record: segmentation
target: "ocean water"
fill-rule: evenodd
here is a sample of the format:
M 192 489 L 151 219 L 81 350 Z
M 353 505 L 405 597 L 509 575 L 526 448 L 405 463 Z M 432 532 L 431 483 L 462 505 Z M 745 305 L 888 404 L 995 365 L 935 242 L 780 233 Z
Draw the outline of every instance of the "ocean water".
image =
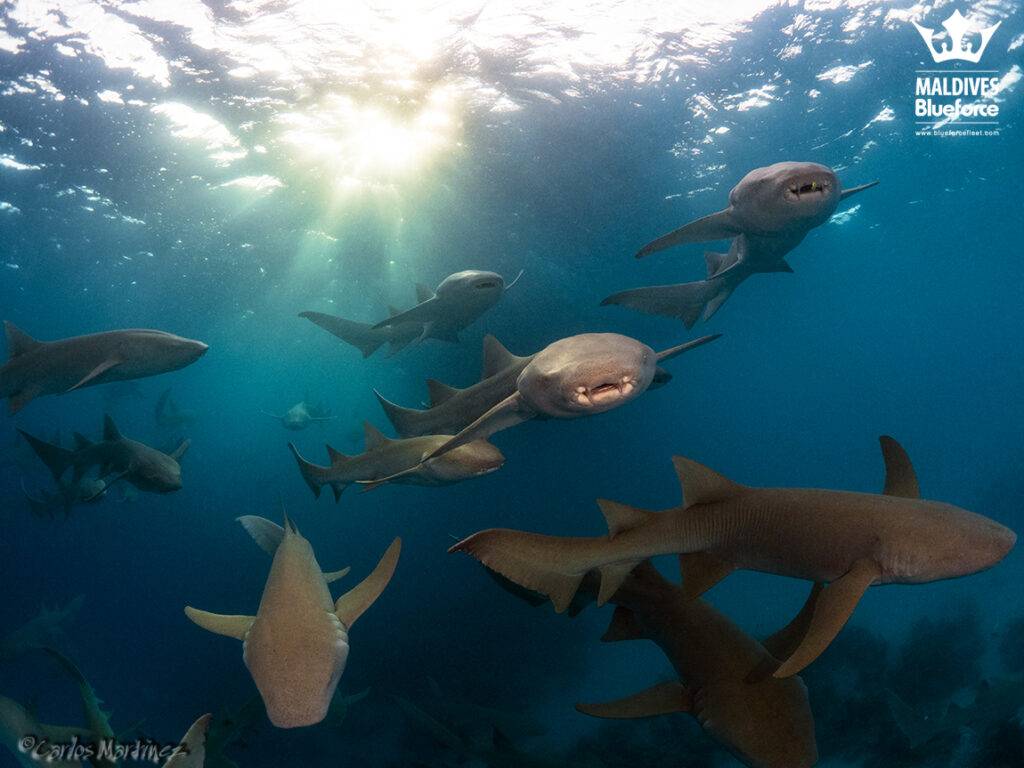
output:
M 913 458 L 924 496 L 984 514 L 1017 531 L 1024 525 L 1022 199 L 1021 58 L 1024 15 L 1018 2 L 602 3 L 388 3 L 13 0 L 0 8 L 0 315 L 44 341 L 117 328 L 157 328 L 203 341 L 211 348 L 197 363 L 173 373 L 35 400 L 16 416 L 1 415 L 0 636 L 28 621 L 40 608 L 82 601 L 55 641 L 90 681 L 119 733 L 175 743 L 200 713 L 236 712 L 257 694 L 236 641 L 202 631 L 183 616 L 185 604 L 227 614 L 255 612 L 270 564 L 235 519 L 247 514 L 280 521 L 282 504 L 327 570 L 353 566 L 342 587 L 362 580 L 396 535 L 405 543 L 393 582 L 350 633 L 351 651 L 338 696 L 368 695 L 310 729 L 274 729 L 258 705 L 224 753 L 239 766 L 589 765 L 594 767 L 739 765 L 685 715 L 611 724 L 576 713 L 573 704 L 628 695 L 671 675 L 665 656 L 649 642 L 600 644 L 611 609 L 589 609 L 573 620 L 506 595 L 471 557 L 446 552 L 457 539 L 493 526 L 572 536 L 604 533 L 597 497 L 663 510 L 681 501 L 671 457 L 688 456 L 745 485 L 880 491 L 884 474 L 876 437 L 895 435 Z M 805 672 L 822 766 L 1024 766 L 1023 560 L 1017 549 L 990 571 L 951 581 L 870 589 L 834 645 Z M 373 392 L 418 408 L 430 377 L 464 388 L 478 379 L 485 333 L 525 356 L 560 338 L 592 331 L 626 333 L 660 350 L 710 332 L 723 338 L 665 364 L 674 380 L 622 407 L 587 419 L 530 421 L 493 437 L 508 461 L 499 472 L 446 487 L 396 486 L 313 499 L 285 445 L 325 463 L 324 443 L 357 454 L 364 420 L 390 428 Z M 729 190 L 750 170 L 788 159 L 832 166 L 844 186 L 881 182 L 843 205 L 787 257 L 795 273 L 752 276 L 714 317 L 688 331 L 679 320 L 598 304 L 606 295 L 629 288 L 702 279 L 704 245 L 686 245 L 636 261 L 632 253 L 655 237 L 725 206 Z M 165 450 L 190 437 L 180 492 L 123 494 L 50 517 L 33 515 L 22 493 L 51 487 L 50 475 L 15 433 L 99 435 L 105 413 L 129 436 Z M 416 282 L 432 286 L 461 269 L 492 270 L 520 282 L 452 344 L 434 340 L 368 358 L 296 315 L 307 309 L 372 322 L 413 303 Z M 913 96 L 918 69 L 993 70 L 998 136 L 917 135 Z M 804 601 L 806 581 L 741 571 L 714 587 L 707 600 L 758 637 L 786 624 Z M 76 687 L 45 652 L 29 651 L 0 665 L 0 693 L 36 710 L 47 723 L 83 723 Z M 980 64 L 934 64 L 911 20 L 936 29 L 957 8 L 981 29 L 1000 22 Z M 913 749 L 892 713 L 889 691 L 923 718 L 959 706 L 978 716 L 950 718 L 930 741 Z M 516 752 L 459 753 L 401 707 L 405 699 L 474 745 L 505 733 Z M 304 399 L 325 403 L 336 419 L 292 433 L 269 417 Z M 154 423 L 155 401 L 167 388 L 196 421 L 169 431 Z M 983 706 L 985 689 L 1008 691 L 1000 706 Z M 657 564 L 674 577 L 672 557 Z

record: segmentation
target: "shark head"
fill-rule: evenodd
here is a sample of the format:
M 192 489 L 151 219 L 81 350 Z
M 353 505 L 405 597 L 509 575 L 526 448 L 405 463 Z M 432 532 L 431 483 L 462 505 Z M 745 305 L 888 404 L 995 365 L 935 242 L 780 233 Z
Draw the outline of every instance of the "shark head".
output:
M 161 331 L 151 330 L 133 330 L 126 333 L 121 341 L 126 348 L 125 362 L 121 364 L 134 376 L 143 376 L 183 368 L 193 363 L 205 354 L 209 347 L 205 343 Z
M 834 212 L 841 198 L 841 190 L 838 178 L 832 169 L 820 164 L 808 162 L 782 162 L 750 171 L 730 192 L 729 201 L 734 216 L 742 230 L 755 234 L 766 234 L 797 229 L 806 230 L 824 223 Z
M 494 472 L 503 466 L 505 458 L 499 449 L 486 440 L 475 440 L 424 462 L 424 468 L 435 480 L 445 483 L 453 483 Z M 439 436 L 446 440 L 448 436 Z
M 628 402 L 646 391 L 657 373 L 657 355 L 650 347 L 632 338 L 612 333 L 589 333 L 566 338 L 553 343 L 537 354 L 520 375 L 517 383 L 518 389 L 526 403 L 539 414 L 560 418 L 569 418 L 607 411 Z
M 159 451 L 151 450 L 142 453 L 134 460 L 130 478 L 133 484 L 141 490 L 158 493 L 170 493 L 182 489 L 182 476 L 180 463 L 172 457 Z
M 900 581 L 907 583 L 922 583 L 965 576 L 986 570 L 999 563 L 1015 547 L 1016 535 L 1012 530 L 991 519 L 943 502 L 917 500 L 912 510 L 907 510 L 891 522 L 892 526 L 902 528 L 902 534 L 892 538 L 879 559 L 883 582 Z
M 451 275 L 444 279 L 436 289 L 437 298 L 450 305 L 460 307 L 462 312 L 472 314 L 482 313 L 497 303 L 505 292 L 505 282 L 501 275 L 495 272 L 474 270 L 465 270 Z
M 310 414 L 304 401 L 293 406 L 285 413 L 281 419 L 282 425 L 287 429 L 297 431 L 304 429 L 309 425 L 310 419 Z

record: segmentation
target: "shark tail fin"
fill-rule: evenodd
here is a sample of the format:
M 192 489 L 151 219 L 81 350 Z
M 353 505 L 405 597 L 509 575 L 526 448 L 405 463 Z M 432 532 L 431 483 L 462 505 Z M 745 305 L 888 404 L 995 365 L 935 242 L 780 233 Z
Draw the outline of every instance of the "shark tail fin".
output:
M 738 282 L 722 279 L 713 279 L 673 285 L 654 286 L 628 290 L 611 295 L 601 302 L 601 306 L 614 305 L 625 306 L 643 313 L 677 318 L 683 321 L 686 328 L 692 328 L 700 318 L 707 319 L 717 312 L 733 292 Z
M 324 329 L 346 343 L 360 350 L 364 358 L 370 357 L 387 339 L 387 334 L 376 331 L 368 324 L 349 320 L 340 317 L 318 312 L 305 311 L 299 313 L 299 317 L 305 318 Z
M 378 391 L 373 390 L 389 421 L 401 437 L 414 437 L 424 434 L 424 427 L 422 423 L 422 418 L 424 411 L 402 407 L 384 398 Z
M 330 481 L 328 468 L 323 467 L 312 463 L 303 458 L 293 443 L 288 443 L 288 447 L 295 459 L 302 477 L 312 492 L 315 498 L 319 498 L 323 485 L 330 484 L 337 500 L 345 486 L 340 483 Z
M 74 452 L 57 445 L 47 442 L 19 429 L 19 432 L 40 459 L 50 471 L 55 480 L 59 479 L 74 462 Z
M 600 641 L 609 643 L 630 640 L 644 639 L 648 637 L 639 623 L 634 612 L 630 609 L 620 605 L 616 607 L 610 623 Z
M 384 553 L 374 570 L 359 584 L 351 590 L 338 598 L 335 604 L 335 614 L 348 630 L 368 608 L 377 600 L 389 583 L 396 569 L 401 550 L 402 542 L 400 538 L 396 538 Z

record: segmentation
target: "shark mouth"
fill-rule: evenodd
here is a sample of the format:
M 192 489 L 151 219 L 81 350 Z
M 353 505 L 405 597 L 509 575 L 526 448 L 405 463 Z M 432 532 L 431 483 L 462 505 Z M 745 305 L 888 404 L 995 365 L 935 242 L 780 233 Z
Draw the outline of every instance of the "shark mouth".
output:
M 498 282 L 493 280 L 488 281 L 484 281 L 476 283 L 475 286 L 478 289 L 485 289 L 494 288 L 498 287 Z
M 824 197 L 831 191 L 831 182 L 824 180 L 812 180 L 801 183 L 791 183 L 787 188 L 785 192 L 786 199 L 793 201 L 800 201 L 808 198 L 813 199 Z
M 635 385 L 633 377 L 625 374 L 618 381 L 603 383 L 595 387 L 578 386 L 573 393 L 572 400 L 575 404 L 586 407 L 592 407 L 627 397 L 634 391 Z

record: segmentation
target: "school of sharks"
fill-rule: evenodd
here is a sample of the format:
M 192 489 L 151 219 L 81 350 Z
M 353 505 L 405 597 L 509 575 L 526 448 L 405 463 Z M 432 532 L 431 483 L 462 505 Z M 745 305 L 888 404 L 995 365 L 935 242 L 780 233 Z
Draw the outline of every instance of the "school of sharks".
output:
M 638 693 L 606 701 L 575 703 L 578 712 L 598 719 L 639 720 L 686 712 L 709 738 L 750 768 L 808 768 L 819 762 L 814 713 L 802 675 L 834 644 L 869 587 L 960 579 L 998 565 L 1015 546 L 1015 532 L 984 515 L 923 496 L 908 451 L 892 436 L 879 437 L 881 476 L 878 493 L 809 488 L 747 486 L 688 457 L 664 453 L 662 467 L 679 479 L 680 504 L 660 512 L 632 506 L 628 487 L 619 500 L 597 499 L 607 536 L 565 536 L 488 526 L 452 544 L 450 552 L 473 557 L 493 578 L 494 600 L 517 598 L 538 607 L 549 599 L 557 613 L 609 612 L 603 642 L 654 641 L 675 673 L 670 681 L 638 681 Z M 318 500 L 326 486 L 336 503 L 359 505 L 353 486 L 367 491 L 392 483 L 437 487 L 479 479 L 502 468 L 507 458 L 490 438 L 506 429 L 530 430 L 527 421 L 580 419 L 628 406 L 639 420 L 656 417 L 636 401 L 653 388 L 670 387 L 685 399 L 684 386 L 673 380 L 683 355 L 729 355 L 729 339 L 707 334 L 658 351 L 639 339 L 615 333 L 577 333 L 530 353 L 485 337 L 479 382 L 460 389 L 434 378 L 427 380 L 428 407 L 412 409 L 374 391 L 395 438 L 384 434 L 375 415 L 363 414 L 364 452 L 350 456 L 327 444 L 323 462 L 282 438 L 304 483 Z M 238 516 L 240 527 L 270 559 L 263 595 L 239 594 L 231 605 L 178 606 L 199 629 L 241 644 L 241 656 L 271 724 L 291 730 L 324 722 L 342 697 L 335 692 L 349 662 L 360 665 L 371 642 L 356 623 L 403 573 L 400 530 L 369 572 L 335 598 L 331 590 L 351 569 L 324 570 L 317 556 L 342 557 L 332 542 L 306 540 L 295 515 L 270 505 L 263 513 Z M 843 180 L 825 164 L 790 161 L 753 169 L 733 186 L 724 207 L 647 243 L 635 254 L 638 259 L 669 250 L 680 259 L 694 256 L 687 245 L 724 241 L 728 248 L 704 253 L 708 273 L 702 281 L 624 289 L 599 303 L 681 320 L 686 329 L 712 317 L 751 274 L 794 272 L 789 260 L 846 199 L 875 187 L 877 180 Z M 163 330 L 106 330 L 58 340 L 35 339 L 30 317 L 5 321 L 8 360 L 0 370 L 0 393 L 14 416 L 46 396 L 76 397 L 80 389 L 157 376 L 195 364 L 217 366 L 216 348 Z M 99 435 L 19 434 L 52 479 L 52 488 L 24 489 L 29 508 L 37 515 L 63 517 L 123 494 L 172 494 L 188 483 L 188 438 L 157 447 L 132 438 L 108 414 L 96 413 Z M 443 278 L 434 289 L 419 285 L 411 308 L 386 307 L 366 322 L 294 307 L 297 314 L 352 348 L 347 366 L 385 349 L 388 356 L 420 344 L 460 344 L 460 331 L 480 321 L 528 272 L 508 281 L 496 272 L 468 268 Z M 117 756 L 62 754 L 59 746 L 75 739 L 90 745 L 117 739 L 108 715 L 76 662 L 51 645 L 59 613 L 40 616 L 0 643 L 0 660 L 43 651 L 81 693 L 85 724 L 40 724 L 29 704 L 0 696 L 0 736 L 20 765 L 117 765 Z M 752 637 L 715 606 L 707 593 L 734 571 L 746 569 L 806 581 L 805 605 L 768 637 Z M 489 743 L 469 742 L 411 701 L 396 697 L 396 707 L 461 761 L 479 761 L 491 766 L 547 764 L 517 751 L 498 729 Z M 177 751 L 160 757 L 166 768 L 234 765 L 221 752 L 235 736 L 201 709 Z M 263 410 L 287 431 L 334 431 L 343 418 L 308 396 L 301 402 Z M 187 432 L 197 417 L 165 390 L 154 408 L 155 423 L 175 434 Z M 904 703 L 892 701 L 894 715 L 918 741 L 933 738 L 940 728 L 923 733 Z M 210 580 L 231 579 L 231 562 L 203 562 Z M 29 751 L 19 745 L 26 734 L 38 735 L 41 745 Z M 671 557 L 670 577 L 652 563 Z M 687 744 L 664 744 L 665 750 L 687 750 Z

